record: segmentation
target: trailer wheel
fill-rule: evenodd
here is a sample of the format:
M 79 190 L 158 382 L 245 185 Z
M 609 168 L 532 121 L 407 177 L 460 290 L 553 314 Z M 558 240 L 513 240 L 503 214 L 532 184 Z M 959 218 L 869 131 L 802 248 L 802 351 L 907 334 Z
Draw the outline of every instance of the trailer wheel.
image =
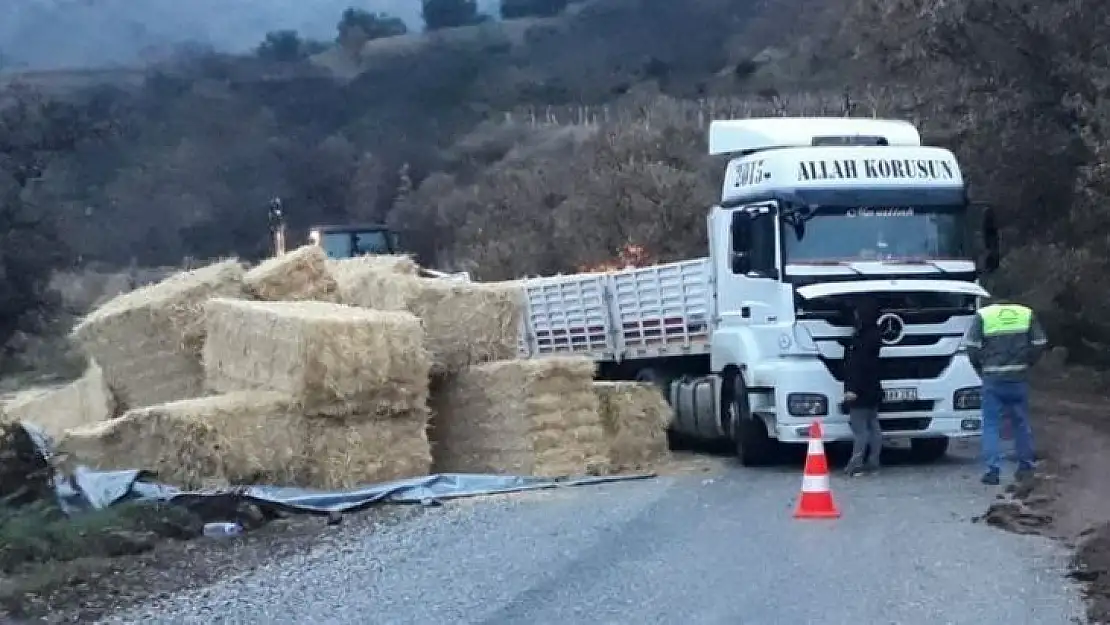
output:
M 944 458 L 948 451 L 950 440 L 948 437 L 937 437 L 933 438 L 924 438 L 912 439 L 910 453 L 914 461 L 925 463 L 929 463 L 936 462 Z
M 746 385 L 741 375 L 735 375 L 730 378 L 732 388 L 728 390 L 728 407 L 731 426 L 731 433 L 737 457 L 742 466 L 750 467 L 767 466 L 774 462 L 778 448 L 777 442 L 769 437 L 763 420 L 755 416 L 751 412 Z

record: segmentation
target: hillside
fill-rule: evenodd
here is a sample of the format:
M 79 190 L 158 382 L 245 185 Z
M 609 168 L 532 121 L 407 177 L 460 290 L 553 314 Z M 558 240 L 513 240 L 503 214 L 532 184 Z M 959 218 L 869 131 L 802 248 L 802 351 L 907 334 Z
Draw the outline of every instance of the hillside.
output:
M 918 121 L 932 141 L 955 148 L 965 163 L 977 197 L 995 202 L 1005 218 L 1006 270 L 993 287 L 1026 298 L 1043 311 L 1051 333 L 1078 361 L 1105 365 L 1110 333 L 1100 281 L 1106 272 L 1104 200 L 1102 82 L 1082 42 L 1100 40 L 1097 25 L 1070 23 L 1074 16 L 1012 14 L 1009 0 L 975 0 L 955 13 L 923 13 L 925 0 L 761 3 L 729 0 L 593 0 L 574 3 L 558 17 L 521 19 L 394 37 L 338 36 L 339 44 L 321 51 L 295 39 L 270 41 L 254 56 L 196 51 L 109 85 L 65 90 L 71 119 L 98 130 L 54 149 L 40 178 L 20 196 L 51 219 L 66 252 L 64 266 L 163 265 L 229 254 L 258 257 L 266 253 L 266 205 L 280 195 L 296 228 L 323 222 L 382 220 L 399 227 L 424 262 L 463 269 L 490 279 L 562 271 L 607 260 L 626 242 L 641 244 L 660 260 L 703 253 L 704 212 L 718 190 L 721 163 L 704 156 L 705 124 L 714 117 L 792 114 L 843 114 L 847 92 L 853 114 L 898 116 Z M 1075 30 L 1067 40 L 1048 33 L 1044 23 Z M 1041 49 L 1044 59 L 1015 55 L 1013 46 Z M 36 128 L 61 128 L 35 112 Z
M 11 3 L 0 23 L 0 64 L 26 70 L 66 69 L 82 66 L 130 66 L 157 60 L 177 46 L 200 44 L 221 52 L 248 52 L 270 31 L 293 29 L 309 39 L 332 40 L 337 17 L 349 7 L 396 16 L 417 31 L 422 25 L 420 3 L 411 0 L 192 0 L 188 3 L 171 0 L 95 0 L 84 2 L 61 0 L 29 0 Z M 478 8 L 484 13 L 496 15 L 500 2 L 496 0 L 482 0 Z

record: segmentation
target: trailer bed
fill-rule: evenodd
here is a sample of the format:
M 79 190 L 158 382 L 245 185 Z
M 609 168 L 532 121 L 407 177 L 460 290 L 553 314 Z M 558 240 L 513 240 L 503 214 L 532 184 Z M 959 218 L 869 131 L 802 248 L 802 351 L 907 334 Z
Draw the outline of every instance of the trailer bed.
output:
M 564 355 L 584 355 L 599 361 L 615 361 L 708 353 L 712 310 L 710 261 L 704 258 L 652 266 L 601 273 L 589 273 L 527 279 L 523 281 L 526 305 L 519 349 L 522 358 Z

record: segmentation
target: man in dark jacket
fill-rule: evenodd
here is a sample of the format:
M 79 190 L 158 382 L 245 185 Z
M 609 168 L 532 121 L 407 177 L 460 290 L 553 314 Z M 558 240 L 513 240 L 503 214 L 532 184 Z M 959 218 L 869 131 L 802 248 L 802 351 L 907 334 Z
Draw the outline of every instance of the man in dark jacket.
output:
M 866 470 L 877 471 L 880 465 L 882 438 L 877 410 L 882 400 L 880 352 L 882 346 L 879 327 L 877 322 L 880 315 L 878 304 L 874 299 L 866 297 L 858 300 L 854 311 L 855 331 L 846 355 L 844 402 L 849 411 L 850 425 L 854 437 L 853 452 L 846 471 L 852 477 L 862 475 Z

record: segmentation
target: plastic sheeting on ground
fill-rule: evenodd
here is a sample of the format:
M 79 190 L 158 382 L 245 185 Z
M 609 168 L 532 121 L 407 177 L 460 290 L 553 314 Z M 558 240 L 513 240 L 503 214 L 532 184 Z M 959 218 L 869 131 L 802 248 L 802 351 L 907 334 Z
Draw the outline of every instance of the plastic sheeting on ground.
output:
M 449 499 L 566 487 L 593 485 L 604 483 L 652 478 L 653 474 L 558 479 L 478 474 L 440 474 L 394 481 L 341 491 L 323 491 L 292 487 L 262 486 L 247 486 L 207 491 L 183 491 L 162 484 L 146 481 L 144 472 L 137 470 L 104 472 L 78 468 L 58 494 L 70 509 L 84 507 L 102 508 L 121 501 L 141 500 L 164 501 L 193 505 L 203 499 L 234 497 L 262 507 L 293 512 L 320 514 L 357 511 L 378 504 L 414 504 L 433 505 Z
M 97 471 L 78 466 L 72 475 L 55 475 L 55 488 L 59 502 L 67 512 L 105 508 L 124 501 L 150 501 L 177 503 L 191 506 L 209 499 L 246 501 L 260 507 L 297 513 L 322 514 L 353 512 L 380 504 L 414 504 L 433 505 L 449 499 L 636 480 L 652 478 L 655 474 L 567 478 L 548 478 L 478 474 L 440 474 L 399 480 L 340 491 L 324 491 L 292 487 L 262 486 L 243 486 L 207 491 L 186 491 L 153 481 L 153 475 L 140 469 L 113 471 Z M 22 423 L 44 460 L 55 454 L 49 437 L 33 426 Z

